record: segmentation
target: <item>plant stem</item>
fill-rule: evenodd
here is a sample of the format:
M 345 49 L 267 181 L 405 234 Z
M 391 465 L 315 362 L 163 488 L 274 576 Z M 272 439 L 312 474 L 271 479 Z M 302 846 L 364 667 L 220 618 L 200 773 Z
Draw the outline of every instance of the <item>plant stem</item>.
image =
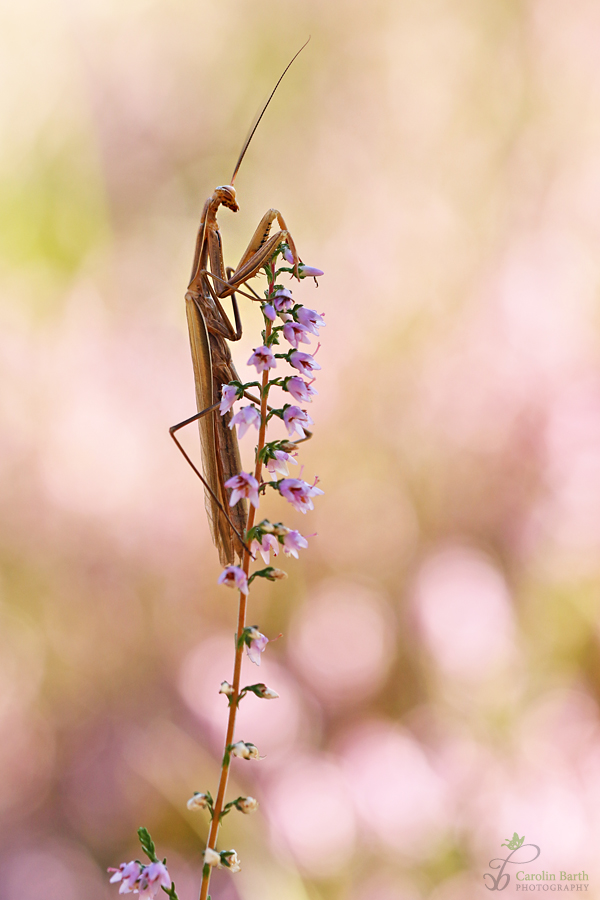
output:
M 240 682 L 244 645 L 239 641 L 246 625 L 247 595 L 240 592 L 239 599 L 237 634 L 233 681 L 233 692 L 231 696 L 222 767 L 218 790 L 214 805 L 214 811 L 207 843 L 208 848 L 215 849 L 220 825 L 220 816 L 223 806 L 229 776 L 230 756 L 227 749 L 233 742 L 240 689 Z M 269 371 L 265 370 L 262 374 L 261 405 L 261 421 L 259 432 L 254 476 L 260 485 L 262 476 L 262 461 L 261 452 L 265 443 Z M 203 869 L 203 876 L 199 900 L 207 900 L 212 869 L 206 865 Z M 246 535 L 253 526 L 256 512 L 254 506 L 250 505 L 246 525 Z M 243 571 L 248 577 L 251 558 L 248 553 L 244 553 Z M 266 319 L 266 338 L 271 334 L 272 323 Z M 273 268 L 271 265 L 269 279 L 269 293 L 271 293 Z

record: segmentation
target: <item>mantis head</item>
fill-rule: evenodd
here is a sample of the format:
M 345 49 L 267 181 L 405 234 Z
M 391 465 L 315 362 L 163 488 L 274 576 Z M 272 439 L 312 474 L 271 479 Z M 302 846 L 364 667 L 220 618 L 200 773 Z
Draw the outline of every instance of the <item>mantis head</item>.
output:
M 223 205 L 234 212 L 238 211 L 239 207 L 236 201 L 236 192 L 233 185 L 225 185 L 223 186 L 217 186 L 213 195 L 213 199 L 218 201 L 218 203 Z

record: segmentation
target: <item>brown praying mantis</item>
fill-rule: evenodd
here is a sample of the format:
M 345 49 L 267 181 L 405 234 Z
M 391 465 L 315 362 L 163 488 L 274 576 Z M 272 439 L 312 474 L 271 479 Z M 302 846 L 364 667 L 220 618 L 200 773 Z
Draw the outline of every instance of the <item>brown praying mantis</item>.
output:
M 242 470 L 237 435 L 229 426 L 232 415 L 231 410 L 221 416 L 218 410 L 222 385 L 239 380 L 227 342 L 241 340 L 242 328 L 236 292 L 254 301 L 261 299 L 248 283 L 273 256 L 282 243 L 286 243 L 293 258 L 294 271 L 297 276 L 300 261 L 292 237 L 280 212 L 270 208 L 262 218 L 236 268 L 225 267 L 221 237 L 216 215 L 221 205 L 235 212 L 239 211 L 234 182 L 249 144 L 276 90 L 289 68 L 306 45 L 307 41 L 287 65 L 262 109 L 242 149 L 229 184 L 217 187 L 204 206 L 197 237 L 191 278 L 185 297 L 198 413 L 170 428 L 170 433 L 181 452 L 204 485 L 206 507 L 211 533 L 222 565 L 232 565 L 237 557 L 250 552 L 243 539 L 248 516 L 244 499 L 230 509 L 225 482 Z M 176 431 L 195 421 L 199 423 L 203 475 L 192 461 L 177 438 Z M 222 301 L 231 296 L 234 326 L 223 308 Z M 280 229 L 274 234 L 270 233 L 275 219 Z M 257 403 L 257 398 L 245 392 L 245 396 Z

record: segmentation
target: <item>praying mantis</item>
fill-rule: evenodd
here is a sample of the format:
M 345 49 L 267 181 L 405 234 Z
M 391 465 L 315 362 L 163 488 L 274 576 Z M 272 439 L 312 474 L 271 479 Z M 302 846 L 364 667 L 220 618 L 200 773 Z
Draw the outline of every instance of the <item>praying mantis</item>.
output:
M 231 410 L 221 416 L 218 410 L 222 385 L 239 380 L 227 342 L 241 340 L 242 328 L 236 292 L 254 301 L 261 300 L 248 283 L 273 256 L 282 243 L 286 243 L 293 258 L 294 271 L 297 275 L 300 261 L 291 235 L 281 213 L 276 209 L 269 209 L 262 218 L 236 268 L 225 267 L 222 244 L 217 218 L 218 207 L 223 206 L 235 212 L 239 211 L 234 182 L 249 144 L 276 90 L 289 68 L 306 45 L 307 41 L 287 65 L 262 109 L 242 149 L 229 184 L 217 187 L 205 203 L 197 236 L 191 277 L 185 298 L 198 413 L 169 428 L 172 439 L 204 485 L 206 507 L 210 530 L 222 565 L 232 565 L 237 557 L 250 552 L 244 541 L 247 516 L 246 504 L 243 499 L 230 508 L 225 482 L 242 470 L 236 431 L 230 428 Z M 178 431 L 195 421 L 199 424 L 203 474 L 194 464 L 176 436 Z M 230 320 L 221 302 L 231 297 L 234 325 Z M 271 228 L 276 220 L 280 229 L 271 236 Z M 245 393 L 249 399 L 256 401 L 255 397 Z M 247 288 L 251 295 L 240 288 Z

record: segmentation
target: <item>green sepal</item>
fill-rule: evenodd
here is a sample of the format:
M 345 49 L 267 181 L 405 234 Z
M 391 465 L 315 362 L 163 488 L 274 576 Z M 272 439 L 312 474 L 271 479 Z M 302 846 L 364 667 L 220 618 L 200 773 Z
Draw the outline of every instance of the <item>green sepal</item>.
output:
M 238 804 L 240 800 L 245 799 L 241 796 L 232 801 L 231 801 L 225 805 L 220 815 L 220 820 L 231 811 L 234 807 L 238 808 L 237 804 Z
M 261 699 L 263 699 L 262 691 L 267 687 L 264 683 L 256 683 L 258 684 L 249 685 L 245 687 L 241 690 L 237 700 L 238 706 L 240 701 L 245 695 L 247 693 L 251 692 Z
M 287 403 L 284 407 L 280 408 L 275 408 L 270 410 L 267 415 L 266 420 L 267 423 L 275 416 L 279 418 L 283 421 L 283 416 L 285 409 L 292 404 Z
M 238 650 L 245 645 L 250 646 L 252 638 L 250 638 L 250 632 L 254 629 L 258 630 L 258 626 L 246 626 L 243 630 L 239 638 L 236 639 L 236 647 Z
M 173 900 L 179 900 L 178 896 L 175 889 L 175 883 L 171 881 L 171 887 L 168 889 L 161 885 L 161 889 Z
M 278 450 L 283 450 L 284 452 L 291 453 L 296 449 L 294 443 L 286 439 L 280 439 L 265 443 L 258 456 L 260 460 L 265 463 L 270 459 L 275 459 L 275 452 Z M 273 414 L 277 413 L 281 419 L 282 411 L 287 407 L 283 406 L 282 410 L 272 411 Z M 286 404 L 288 407 L 290 404 Z
M 158 862 L 158 859 L 156 855 L 156 847 L 147 829 L 143 827 L 139 827 L 137 832 L 143 850 L 150 860 L 152 862 Z
M 235 851 L 221 851 L 220 854 L 222 863 L 226 868 L 230 868 L 231 864 L 229 858 L 234 855 L 235 855 Z
M 278 331 L 281 330 L 279 326 L 272 329 L 271 334 L 267 337 L 265 332 L 263 332 L 265 346 L 270 347 L 273 345 L 279 345 L 279 340 Z

